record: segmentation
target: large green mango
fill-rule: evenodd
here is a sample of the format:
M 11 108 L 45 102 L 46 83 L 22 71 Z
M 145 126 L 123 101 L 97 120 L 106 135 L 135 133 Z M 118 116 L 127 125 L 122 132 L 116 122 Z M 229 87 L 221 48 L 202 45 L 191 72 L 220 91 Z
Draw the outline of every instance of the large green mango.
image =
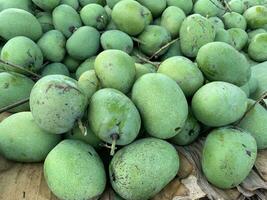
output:
M 260 6 L 254 6 L 250 8 L 245 11 L 244 16 L 245 17 L 248 24 L 248 27 L 252 29 L 258 28 L 262 28 L 266 23 L 267 25 L 267 7 L 258 5 Z
M 151 198 L 155 195 L 169 183 L 176 175 L 178 171 L 179 167 L 179 158 L 177 153 L 174 147 L 166 141 L 154 138 L 145 138 L 137 141 L 123 148 L 116 153 L 111 162 L 109 168 L 109 174 L 111 183 L 113 188 L 119 195 L 125 199 L 130 200 L 146 200 Z
M 137 80 L 134 85 L 132 91 L 132 99 L 139 111 L 143 120 L 144 126 L 146 130 L 151 136 L 163 139 L 167 139 L 173 137 L 180 132 L 181 128 L 184 126 L 188 113 L 188 107 L 186 99 L 182 91 L 176 82 L 167 76 L 159 73 L 150 73 L 144 75 Z

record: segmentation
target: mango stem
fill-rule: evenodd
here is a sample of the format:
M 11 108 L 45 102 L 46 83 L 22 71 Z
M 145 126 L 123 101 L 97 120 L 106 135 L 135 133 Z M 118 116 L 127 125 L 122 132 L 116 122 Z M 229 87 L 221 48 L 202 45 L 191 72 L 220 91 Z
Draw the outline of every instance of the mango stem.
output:
M 111 135 L 112 141 L 111 149 L 110 154 L 112 157 L 115 153 L 117 140 L 119 139 L 119 135 L 116 133 L 115 133 Z

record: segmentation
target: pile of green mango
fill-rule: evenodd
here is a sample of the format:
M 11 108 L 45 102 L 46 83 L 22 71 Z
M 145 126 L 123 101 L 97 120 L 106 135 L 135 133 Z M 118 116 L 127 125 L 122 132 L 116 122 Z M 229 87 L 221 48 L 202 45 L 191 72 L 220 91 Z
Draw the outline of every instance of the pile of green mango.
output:
M 222 189 L 234 188 L 244 181 L 254 166 L 258 150 L 267 149 L 267 0 L 68 0 L 0 0 L 0 112 L 8 112 L 12 114 L 0 123 L 0 154 L 10 160 L 27 163 L 44 162 L 44 173 L 47 184 L 53 193 L 61 200 L 94 200 L 99 199 L 107 186 L 111 185 L 119 199 L 132 200 L 147 200 L 153 197 L 177 176 L 181 163 L 175 146 L 186 146 L 201 139 L 205 141 L 201 158 L 202 171 L 211 184 Z

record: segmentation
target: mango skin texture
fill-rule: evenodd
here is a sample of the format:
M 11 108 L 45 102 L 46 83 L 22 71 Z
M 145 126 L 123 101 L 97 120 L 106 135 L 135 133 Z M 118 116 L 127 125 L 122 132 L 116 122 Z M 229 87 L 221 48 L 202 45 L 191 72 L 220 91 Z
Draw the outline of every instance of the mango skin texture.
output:
M 144 75 L 137 80 L 134 85 L 132 91 L 132 100 L 137 107 L 140 113 L 146 130 L 151 136 L 163 139 L 167 139 L 173 137 L 178 134 L 181 129 L 184 125 L 187 118 L 188 112 L 188 107 L 186 99 L 182 91 L 175 81 L 165 75 L 158 73 L 150 73 Z
M 30 99 L 30 107 L 34 118 L 36 123 L 43 129 L 55 134 L 59 134 L 64 133 L 70 130 L 73 126 L 76 120 L 82 117 L 87 101 L 86 96 L 83 92 L 78 86 L 78 82 L 73 79 L 63 75 L 49 75 L 51 76 L 46 76 L 41 79 L 36 83 L 31 92 Z
M 44 160 L 49 152 L 59 143 L 61 139 L 61 135 L 55 135 L 48 132 L 44 131 L 38 127 L 35 123 L 31 113 L 29 112 L 21 112 L 13 115 L 7 118 L 0 123 L 0 138 L 1 136 L 0 145 L 0 151 L 2 155 L 11 160 L 21 162 L 40 162 Z
M 48 185 L 51 190 L 59 199 L 74 200 L 90 200 L 97 199 L 103 192 L 105 188 L 106 182 L 106 177 L 104 167 L 100 157 L 96 152 L 93 147 L 83 142 L 76 140 L 64 140 L 55 147 L 48 155 L 44 163 L 44 175 Z
M 29 38 L 35 41 L 39 39 L 41 37 L 42 33 L 42 29 L 41 25 L 35 16 L 28 12 L 24 10 L 15 8 L 9 8 L 0 12 L 0 22 L 1 20 L 0 27 L 0 36 L 7 40 L 17 36 L 24 36 Z
M 177 153 L 173 146 L 167 142 L 159 139 L 153 138 L 145 138 L 137 141 L 123 148 L 116 153 L 111 162 L 109 168 L 109 174 L 111 183 L 113 188 L 119 195 L 125 199 L 130 200 L 145 200 L 151 198 L 167 185 L 175 176 L 177 174 L 179 167 L 179 158 Z
M 0 108 L 9 105 L 18 101 L 21 100 L 28 98 L 30 94 L 32 87 L 33 89 L 34 83 L 32 80 L 25 76 L 20 74 L 14 73 L 13 73 L 4 72 L 0 73 L 0 100 L 1 98 L 0 104 Z M 8 111 L 11 112 L 18 112 L 25 111 L 29 110 L 29 103 L 24 103 L 26 104 L 21 105 L 10 110 Z
M 202 160 L 202 168 L 205 175 L 209 181 L 214 185 L 222 189 L 229 189 L 234 187 L 238 185 L 247 177 L 251 170 L 255 162 L 257 154 L 257 147 L 255 139 L 247 132 L 239 129 L 234 129 L 230 127 L 225 127 L 227 128 L 222 128 L 213 130 L 208 136 L 205 142 L 203 151 Z

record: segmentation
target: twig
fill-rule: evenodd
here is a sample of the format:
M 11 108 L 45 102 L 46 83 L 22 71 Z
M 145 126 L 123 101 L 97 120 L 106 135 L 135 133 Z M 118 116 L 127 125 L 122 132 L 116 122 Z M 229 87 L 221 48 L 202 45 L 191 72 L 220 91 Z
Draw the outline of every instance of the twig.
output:
M 27 98 L 22 100 L 21 100 L 12 104 L 6 106 L 2 108 L 0 108 L 0 114 L 5 112 L 11 109 L 21 105 L 25 103 L 29 102 L 29 98 Z
M 144 44 L 146 43 L 142 41 L 137 38 L 133 37 L 131 37 L 133 41 L 137 42 L 139 44 Z
M 177 38 L 173 40 L 163 46 L 152 55 L 149 59 L 150 60 L 154 58 L 154 57 L 157 58 L 157 57 L 160 53 L 166 49 L 171 45 L 180 39 L 178 38 Z
M 39 79 L 40 77 L 41 79 L 41 76 L 27 69 L 17 65 L 10 63 L 0 59 L 0 63 L 5 64 L 3 65 L 8 65 L 9 66 L 23 71 L 26 72 L 31 75 Z
M 223 0 L 224 3 L 227 9 L 231 12 L 232 12 L 232 10 L 229 5 L 227 1 L 225 0 Z
M 161 64 L 157 62 L 153 62 L 146 58 L 137 53 L 137 54 L 134 55 L 142 61 L 150 64 L 151 64 L 155 66 L 159 66 Z
M 81 120 L 82 119 L 78 119 L 78 126 L 83 136 L 87 136 L 87 130 L 86 126 L 84 126 Z

